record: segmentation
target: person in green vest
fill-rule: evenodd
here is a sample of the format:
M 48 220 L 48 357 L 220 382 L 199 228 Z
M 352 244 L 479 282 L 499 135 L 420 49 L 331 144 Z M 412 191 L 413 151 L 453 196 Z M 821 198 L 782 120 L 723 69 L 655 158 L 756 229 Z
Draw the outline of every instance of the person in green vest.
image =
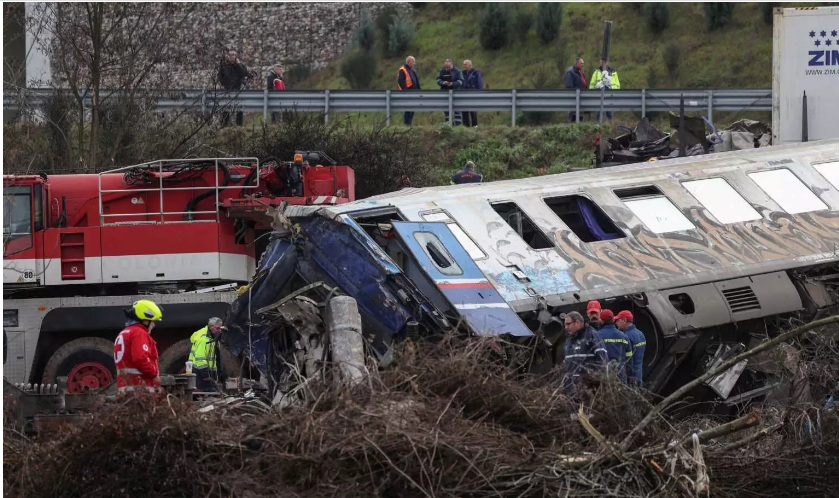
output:
M 211 392 L 216 391 L 216 383 L 221 381 L 224 377 L 217 347 L 219 337 L 225 328 L 220 318 L 215 317 L 208 319 L 208 325 L 193 333 L 190 339 L 192 345 L 189 358 L 193 365 L 193 372 L 196 376 L 196 391 Z
M 589 84 L 589 88 L 591 90 L 604 88 L 607 90 L 616 90 L 620 89 L 620 82 L 618 74 L 616 70 L 609 66 L 607 60 L 601 59 L 600 61 L 600 65 L 592 74 Z M 606 111 L 606 118 L 610 120 L 614 117 L 612 111 Z

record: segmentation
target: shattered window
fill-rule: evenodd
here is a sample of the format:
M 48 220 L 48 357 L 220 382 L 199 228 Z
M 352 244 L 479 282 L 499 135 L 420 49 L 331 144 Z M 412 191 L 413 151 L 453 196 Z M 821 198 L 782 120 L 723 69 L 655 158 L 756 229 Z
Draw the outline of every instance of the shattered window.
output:
M 817 164 L 813 165 L 814 168 L 838 190 L 839 190 L 839 161 L 833 161 L 831 162 Z
M 683 182 L 682 184 L 690 194 L 694 197 L 722 224 L 727 224 L 757 220 L 763 218 L 724 178 L 710 178 Z
M 616 195 L 635 215 L 638 219 L 652 231 L 658 234 L 678 231 L 691 230 L 695 228 L 693 224 L 663 193 L 659 188 L 653 185 L 614 190 Z
M 794 214 L 828 209 L 826 204 L 819 199 L 803 182 L 788 169 L 778 169 L 774 170 L 751 173 L 747 175 L 787 213 Z
M 581 241 L 585 243 L 623 238 L 626 236 L 618 229 L 614 223 L 602 210 L 599 206 L 586 197 L 578 195 L 571 195 L 567 196 L 543 198 L 544 202 Z
M 426 254 L 439 272 L 445 275 L 462 275 L 463 271 L 439 239 L 433 232 L 414 232 L 414 237 L 423 249 Z
M 432 212 L 420 214 L 425 221 L 432 222 L 446 222 L 447 226 L 469 255 L 474 260 L 486 258 L 486 254 L 477 245 L 454 220 L 452 220 L 446 212 Z
M 532 249 L 545 249 L 554 248 L 554 245 L 534 223 L 527 214 L 523 212 L 515 202 L 502 202 L 498 203 L 491 203 L 491 206 L 516 232 Z

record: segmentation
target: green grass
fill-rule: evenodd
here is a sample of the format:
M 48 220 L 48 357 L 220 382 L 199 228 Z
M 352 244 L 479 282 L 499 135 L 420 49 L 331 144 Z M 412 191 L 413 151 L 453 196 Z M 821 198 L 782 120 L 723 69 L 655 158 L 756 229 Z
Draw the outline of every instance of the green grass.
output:
M 512 43 L 497 52 L 481 49 L 478 39 L 480 14 L 484 4 L 432 3 L 414 11 L 417 28 L 413 44 L 408 52 L 418 59 L 417 69 L 423 89 L 437 90 L 435 79 L 444 59 L 452 58 L 460 68 L 464 59 L 469 58 L 482 72 L 487 89 L 534 88 L 537 73 L 541 70 L 554 81 L 550 87 L 560 88 L 565 69 L 571 65 L 576 54 L 582 54 L 586 62 L 585 71 L 588 76 L 599 61 L 604 19 L 613 21 L 610 63 L 619 71 L 622 88 L 771 88 L 772 26 L 764 24 L 759 3 L 737 3 L 732 22 L 722 29 L 708 32 L 702 3 L 670 3 L 670 26 L 657 36 L 649 33 L 643 13 L 638 13 L 629 3 L 565 3 L 559 38 L 550 44 L 541 45 L 533 26 L 523 41 L 513 36 Z M 349 85 L 339 72 L 340 60 L 336 60 L 301 84 L 300 88 L 348 89 Z M 372 89 L 394 89 L 397 70 L 407 54 L 396 57 L 382 57 Z M 681 54 L 679 66 L 670 72 L 664 65 L 664 46 L 672 42 L 679 47 Z M 482 113 L 482 124 L 509 125 L 510 112 Z M 443 113 L 417 113 L 415 125 L 437 125 L 443 122 Z M 513 4 L 514 12 L 521 9 L 536 13 L 537 3 Z M 374 121 L 382 117 L 360 115 L 360 119 Z M 394 123 L 401 123 L 401 114 L 394 115 Z M 553 121 L 562 122 L 562 115 L 556 115 Z

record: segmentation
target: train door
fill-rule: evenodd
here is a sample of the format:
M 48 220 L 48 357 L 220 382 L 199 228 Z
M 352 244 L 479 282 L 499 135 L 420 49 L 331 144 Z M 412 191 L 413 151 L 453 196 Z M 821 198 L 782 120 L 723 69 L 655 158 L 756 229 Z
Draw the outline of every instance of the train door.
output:
M 433 283 L 448 303 L 466 323 L 474 333 L 481 335 L 509 334 L 517 336 L 532 336 L 532 333 L 484 275 L 445 223 L 439 222 L 393 222 L 393 228 L 407 251 L 406 257 L 414 260 L 422 271 Z

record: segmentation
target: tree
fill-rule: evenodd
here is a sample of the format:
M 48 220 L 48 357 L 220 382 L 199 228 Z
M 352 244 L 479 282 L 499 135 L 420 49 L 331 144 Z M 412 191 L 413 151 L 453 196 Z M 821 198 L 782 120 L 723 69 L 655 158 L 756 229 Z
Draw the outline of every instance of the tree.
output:
M 359 25 L 356 31 L 355 38 L 357 45 L 363 50 L 368 52 L 372 50 L 375 43 L 375 25 L 371 20 L 367 8 L 362 11 Z
M 32 34 L 41 35 L 38 40 L 52 60 L 54 85 L 58 89 L 68 89 L 75 101 L 76 113 L 74 156 L 79 168 L 86 170 L 105 162 L 114 164 L 118 158 L 142 157 L 144 151 L 160 153 L 157 147 L 157 138 L 170 133 L 183 133 L 183 141 L 178 141 L 179 146 L 209 122 L 212 113 L 200 120 L 192 120 L 185 110 L 162 117 L 154 113 L 155 103 L 168 89 L 170 78 L 165 63 L 192 65 L 205 69 L 209 77 L 215 70 L 214 60 L 197 60 L 190 48 L 170 43 L 173 33 L 189 28 L 205 46 L 214 46 L 216 37 L 212 29 L 191 15 L 195 5 L 182 4 L 117 3 L 47 3 L 39 4 L 27 28 Z M 184 122 L 189 125 L 176 131 Z M 107 133 L 103 133 L 103 124 L 107 126 Z M 137 149 L 128 154 L 127 149 Z
M 481 46 L 486 49 L 495 50 L 502 48 L 508 43 L 512 26 L 512 15 L 511 10 L 508 4 L 498 3 L 487 3 L 480 19 L 480 33 L 479 38 Z
M 657 34 L 661 32 L 669 26 L 669 9 L 666 3 L 644 3 L 644 12 L 647 20 L 647 24 L 651 32 Z
M 389 54 L 393 56 L 400 55 L 408 48 L 413 40 L 415 32 L 415 27 L 412 21 L 405 12 L 399 12 L 394 16 L 393 21 L 388 28 L 389 36 L 387 44 Z
M 712 2 L 704 4 L 704 9 L 707 21 L 708 30 L 711 31 L 725 26 L 731 22 L 735 3 L 725 2 Z
M 548 44 L 557 38 L 559 34 L 563 15 L 562 4 L 558 3 L 540 3 L 539 6 L 536 27 L 536 31 L 537 35 L 543 44 Z

